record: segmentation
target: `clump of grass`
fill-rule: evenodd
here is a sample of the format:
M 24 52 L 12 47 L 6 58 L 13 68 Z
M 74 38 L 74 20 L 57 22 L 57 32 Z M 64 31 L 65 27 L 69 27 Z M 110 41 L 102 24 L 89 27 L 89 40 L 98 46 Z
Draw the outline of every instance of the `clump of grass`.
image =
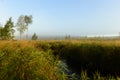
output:
M 5 59 L 1 61 L 1 65 L 0 70 L 1 68 L 0 76 L 0 80 L 67 80 L 67 74 L 63 73 L 61 73 L 61 69 L 58 66 L 58 61 L 53 55 L 49 49 L 47 52 L 39 51 L 35 51 L 34 49 L 28 48 L 22 48 L 20 49 L 19 49 L 13 52 L 10 56 L 10 57 L 3 58 Z
M 99 72 L 97 70 L 93 75 L 93 80 L 101 80 L 101 77 Z
M 81 79 L 82 80 L 88 80 L 89 79 L 87 75 L 87 71 L 85 70 L 84 72 L 82 69 L 81 73 L 81 77 L 80 75 Z
M 116 79 L 112 76 L 108 76 L 104 79 L 107 80 L 118 80 L 120 79 Z

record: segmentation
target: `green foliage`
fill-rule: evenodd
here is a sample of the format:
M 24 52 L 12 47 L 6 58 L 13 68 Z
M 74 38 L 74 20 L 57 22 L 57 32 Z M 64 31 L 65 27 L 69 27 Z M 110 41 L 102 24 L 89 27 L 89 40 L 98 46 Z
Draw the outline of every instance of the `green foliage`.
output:
M 119 80 L 119 72 L 120 62 L 119 64 L 120 57 L 119 59 L 120 55 L 119 53 L 120 51 L 120 46 L 118 45 L 104 45 L 96 43 L 73 43 L 61 41 L 62 42 L 53 41 L 55 42 L 43 41 L 30 41 L 26 43 L 27 42 L 20 42 L 22 43 L 14 41 L 16 42 L 7 42 L 5 43 L 1 42 L 0 45 L 0 80 Z M 72 73 L 74 72 L 78 72 L 76 73 Z M 29 45 L 29 46 L 26 45 L 30 44 Z
M 32 23 L 32 15 L 28 16 L 26 15 L 25 14 L 24 19 L 26 26 L 27 26 Z
M 93 76 L 93 80 L 101 80 L 100 73 L 98 71 L 94 73 Z
M 98 70 L 101 74 L 105 75 L 110 74 L 118 74 L 119 76 L 120 68 L 119 70 L 120 65 L 120 61 L 119 63 L 120 57 L 119 59 L 120 55 L 120 47 L 118 46 L 113 45 L 105 46 L 104 44 L 104 46 L 100 44 L 95 44 L 91 43 L 93 44 L 83 43 L 85 44 L 69 44 L 66 46 L 62 46 L 64 47 L 60 50 L 61 54 L 60 52 L 60 57 L 61 57 L 67 61 L 68 65 L 74 69 L 74 70 L 78 72 L 78 71 L 81 72 L 81 69 L 87 70 L 89 73 L 90 74 L 92 75 L 93 72 Z
M 0 39 L 2 39 L 2 37 L 3 33 L 2 35 L 3 28 L 4 27 L 0 26 Z
M 32 23 L 32 16 L 31 15 L 29 16 L 25 15 L 21 15 L 18 19 L 16 26 L 17 26 L 17 29 L 20 33 L 20 40 L 22 35 L 25 31 L 26 29 L 27 31 L 27 35 L 26 36 L 28 39 L 28 25 Z
M 24 21 L 26 25 L 27 29 L 27 32 L 26 37 L 28 40 L 28 25 L 32 23 L 32 15 L 29 16 L 25 15 L 24 17 Z
M 45 51 L 50 49 L 51 45 L 49 43 L 41 42 L 43 43 L 38 42 L 36 43 L 35 44 L 35 48 L 37 48 L 37 49 Z
M 18 19 L 16 26 L 18 31 L 20 32 L 20 40 L 23 33 L 24 33 L 27 28 L 25 24 L 24 17 L 24 15 L 21 15 Z
M 33 40 L 37 40 L 38 38 L 39 37 L 35 34 L 37 33 L 34 33 L 31 39 Z
M 59 63 L 60 65 L 59 60 L 55 59 L 53 55 L 49 49 L 47 52 L 39 51 L 37 51 L 31 48 L 25 48 L 17 49 L 15 52 L 14 50 L 11 54 L 12 49 L 8 48 L 6 48 L 6 49 L 0 52 L 0 57 L 2 57 L 0 61 L 1 62 L 0 65 L 0 80 L 4 79 L 5 80 L 67 80 L 67 75 L 63 72 L 60 71 L 62 70 L 58 67 Z M 8 53 L 9 53 L 10 50 L 10 54 L 9 56 L 5 55 L 4 56 L 3 58 L 3 54 Z
M 120 80 L 118 77 L 117 79 L 113 76 L 109 75 L 104 79 L 107 80 Z
M 81 77 L 80 75 L 81 79 L 82 80 L 88 80 L 87 71 L 81 71 Z
M 4 26 L 5 27 L 0 27 L 0 38 L 3 40 L 13 39 L 14 38 L 14 34 L 15 30 L 13 29 L 14 27 L 14 23 L 12 22 L 12 18 L 9 18 L 9 19 Z

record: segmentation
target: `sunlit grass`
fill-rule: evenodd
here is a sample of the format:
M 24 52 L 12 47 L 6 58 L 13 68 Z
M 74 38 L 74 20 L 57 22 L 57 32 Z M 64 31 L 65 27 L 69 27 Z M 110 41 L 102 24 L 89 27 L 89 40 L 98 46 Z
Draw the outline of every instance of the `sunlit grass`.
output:
M 114 63 L 116 60 L 119 61 L 119 54 L 120 40 L 45 40 L 47 41 L 43 40 L 40 41 L 0 41 L 0 80 L 81 80 L 117 80 L 115 79 L 120 80 L 119 75 L 116 75 L 116 77 L 108 74 L 108 76 L 100 76 L 103 74 L 98 71 L 93 71 L 93 75 L 91 76 L 88 75 L 89 71 L 89 69 L 87 72 L 87 69 L 85 71 L 81 70 L 82 71 L 78 74 L 72 73 L 69 74 L 69 69 L 67 65 L 63 60 L 69 61 L 69 60 L 73 62 L 77 60 L 79 63 L 79 61 L 83 63 L 83 65 L 86 61 L 88 64 L 90 60 L 91 61 L 89 65 L 87 65 L 87 68 L 93 68 L 92 67 L 92 66 L 96 68 L 94 65 L 98 66 L 96 62 L 100 63 L 99 62 L 101 59 L 104 64 L 102 63 L 104 67 L 112 68 L 114 72 L 114 66 L 116 67 L 115 70 L 119 69 L 119 62 Z M 106 59 L 110 60 L 112 65 L 113 64 L 115 65 L 113 66 L 109 65 L 111 66 L 105 65 L 110 61 L 106 61 Z M 80 63 L 76 64 L 79 65 L 79 64 Z
M 4 54 L 3 53 L 5 54 L 0 56 L 2 57 L 0 61 L 1 62 L 0 71 L 0 80 L 57 80 L 57 79 L 61 80 L 65 79 L 65 80 L 67 79 L 66 74 L 61 73 L 60 68 L 59 70 L 58 64 L 59 60 L 55 59 L 52 53 L 51 52 L 51 51 L 44 52 L 42 51 L 35 51 L 34 49 L 30 48 L 22 48 L 18 49 L 16 51 L 10 52 L 9 55 L 7 55 L 8 53 L 4 53 L 4 51 L 0 53 L 0 54 Z

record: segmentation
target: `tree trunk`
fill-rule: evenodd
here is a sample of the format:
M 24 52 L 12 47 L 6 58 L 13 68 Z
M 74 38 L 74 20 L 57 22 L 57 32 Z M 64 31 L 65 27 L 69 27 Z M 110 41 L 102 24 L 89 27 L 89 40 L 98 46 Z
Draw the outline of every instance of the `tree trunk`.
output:
M 26 38 L 28 41 L 28 30 L 27 28 Z
M 21 39 L 21 35 L 22 35 L 20 31 L 20 41 Z
M 27 24 L 27 29 L 26 36 L 26 40 L 28 40 L 28 26 Z

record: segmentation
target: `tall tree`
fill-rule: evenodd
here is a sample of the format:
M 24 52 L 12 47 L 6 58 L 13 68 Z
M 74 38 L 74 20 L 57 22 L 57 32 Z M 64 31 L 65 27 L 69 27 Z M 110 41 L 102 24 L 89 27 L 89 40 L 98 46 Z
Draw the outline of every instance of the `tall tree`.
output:
M 0 27 L 0 38 L 5 40 L 12 39 L 14 38 L 14 34 L 15 30 L 13 29 L 14 27 L 14 23 L 12 22 L 12 18 L 9 18 L 9 19 L 4 26 L 5 27 Z
M 20 33 L 20 40 L 22 35 L 25 31 L 26 29 L 27 31 L 26 37 L 28 40 L 28 25 L 32 23 L 32 16 L 31 15 L 29 16 L 25 15 L 21 15 L 18 19 L 17 26 L 16 24 L 17 28 L 17 29 Z
M 27 30 L 26 37 L 28 40 L 28 25 L 32 23 L 32 15 L 27 16 L 26 14 L 24 18 Z
M 20 35 L 20 41 L 22 36 L 22 35 L 25 31 L 27 28 L 25 22 L 25 16 L 23 15 L 21 15 L 18 19 L 16 26 L 17 26 L 17 30 L 19 31 Z
M 14 38 L 14 34 L 15 30 L 12 28 L 14 28 L 14 24 L 12 20 L 12 18 L 11 16 L 5 25 L 4 28 L 8 31 L 6 36 L 7 36 L 8 39 L 13 39 Z

